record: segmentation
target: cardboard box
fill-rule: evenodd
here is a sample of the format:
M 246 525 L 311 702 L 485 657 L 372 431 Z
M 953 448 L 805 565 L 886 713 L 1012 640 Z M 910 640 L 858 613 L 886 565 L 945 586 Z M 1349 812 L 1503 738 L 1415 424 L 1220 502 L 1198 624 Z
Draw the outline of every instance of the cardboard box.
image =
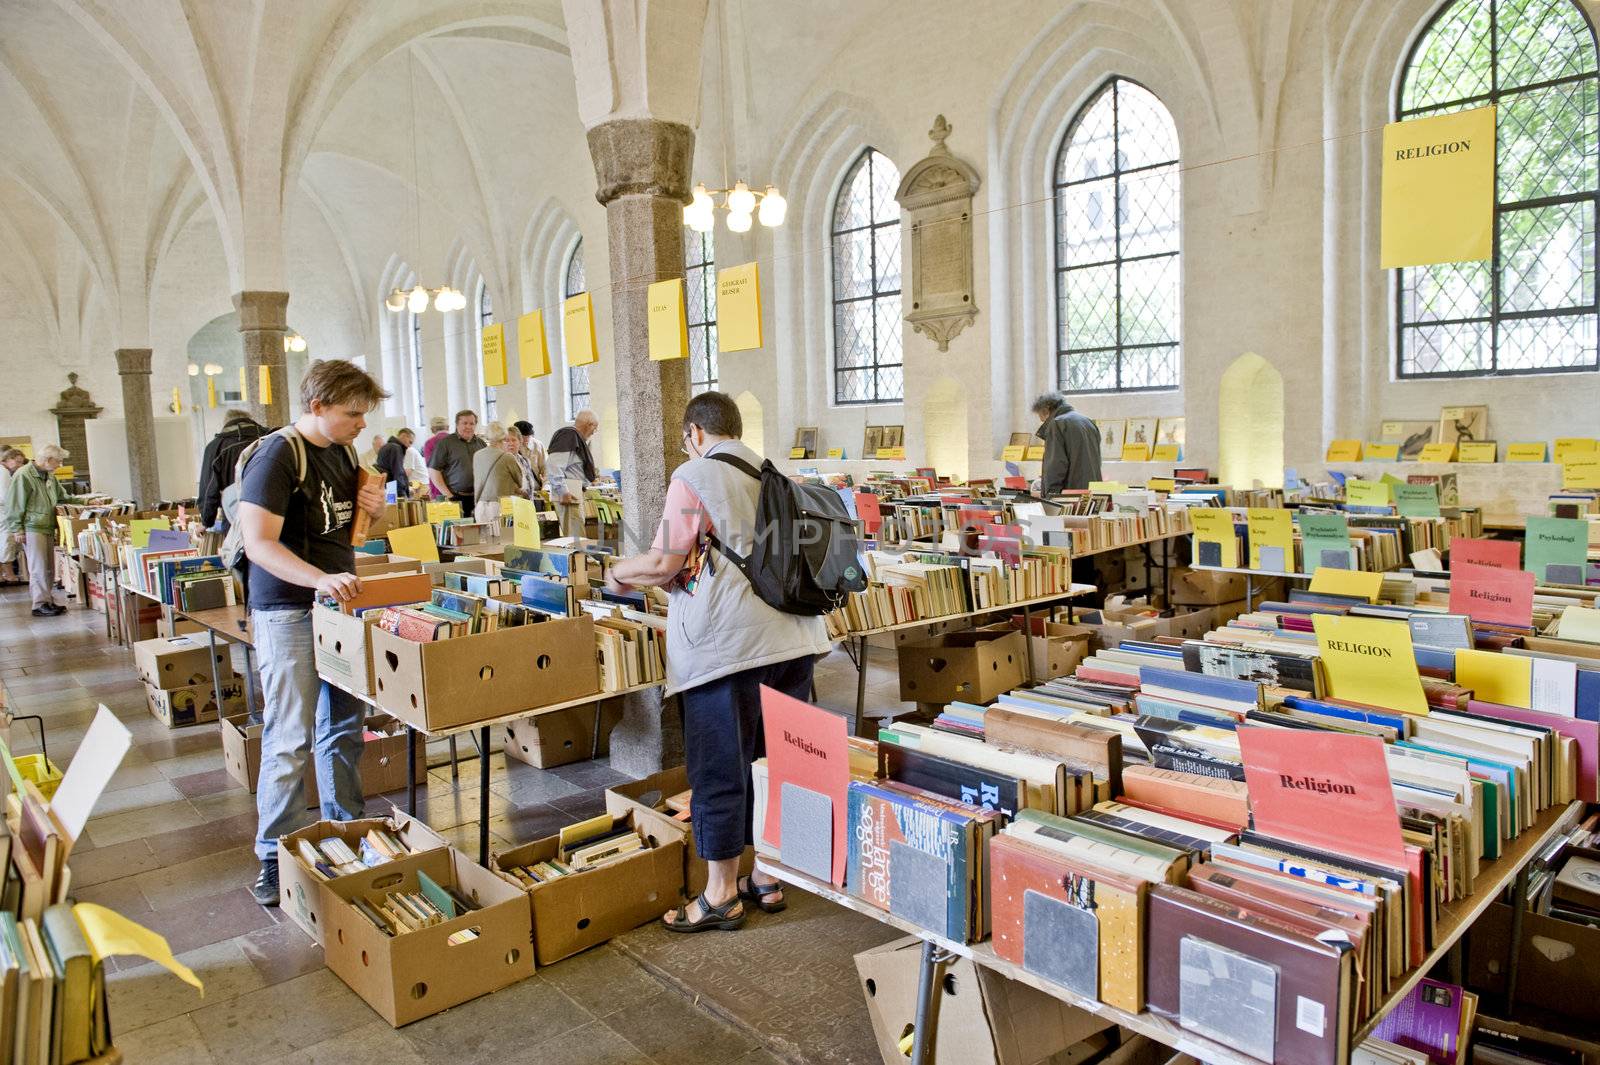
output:
M 509 723 L 504 726 L 502 748 L 506 756 L 545 769 L 587 760 L 608 753 L 609 734 L 622 717 L 622 698 L 609 698 L 598 703 L 534 716 Z M 600 749 L 594 750 L 594 718 L 597 704 L 601 715 Z
M 424 643 L 405 640 L 376 627 L 370 631 L 377 703 L 391 714 L 425 731 L 455 727 L 599 693 L 599 676 L 591 618 L 553 619 L 536 624 Z
M 355 571 L 358 576 L 374 576 L 386 573 L 403 573 L 420 572 L 423 564 L 419 560 L 396 554 L 367 554 L 356 551 L 355 556 Z
M 209 679 L 203 684 L 170 689 L 161 689 L 146 685 L 147 704 L 153 716 L 170 728 L 217 721 L 221 715 L 216 699 L 216 694 Z M 243 677 L 230 671 L 227 680 L 222 680 L 223 702 L 221 712 L 238 715 L 245 713 Z
M 1186 639 L 1201 639 L 1208 632 L 1216 627 L 1214 608 L 1209 607 L 1178 608 L 1169 616 L 1164 618 L 1167 630 L 1166 635 Z
M 932 640 L 902 645 L 898 650 L 901 700 L 914 702 L 945 703 L 956 701 L 986 703 L 1023 684 L 1025 665 L 1025 647 L 1022 634 L 1016 631 L 1003 632 L 971 630 L 946 634 Z
M 422 563 L 422 571 L 429 575 L 433 587 L 442 587 L 445 581 L 444 574 L 448 571 L 462 572 L 476 574 L 488 574 L 493 570 L 490 561 L 482 558 L 463 557 L 449 562 Z
M 685 897 L 693 898 L 705 890 L 708 880 L 708 866 L 698 853 L 691 826 L 687 823 L 675 820 L 663 805 L 665 799 L 690 788 L 686 767 L 680 766 L 608 789 L 605 794 L 607 812 L 615 816 L 622 816 L 632 810 L 639 822 L 657 825 L 663 833 L 676 832 L 681 834 L 685 850 Z M 754 869 L 755 849 L 749 846 L 741 857 L 738 871 L 740 876 L 749 875 Z
M 937 1031 L 932 1060 L 943 1065 L 1031 1065 L 1054 1060 L 1069 1049 L 1091 1038 L 1109 1046 L 1115 1024 L 984 968 L 960 957 L 945 965 L 938 989 Z M 922 941 L 910 936 L 857 954 L 854 960 L 881 1055 L 886 1063 L 906 1060 L 898 1042 L 915 1020 Z
M 370 611 L 359 618 L 325 606 L 317 605 L 312 610 L 314 653 L 317 673 L 360 695 L 370 695 L 373 690 L 373 673 L 368 632 L 379 616 L 379 611 Z
M 361 873 L 319 883 L 328 929 L 324 950 L 328 966 L 392 1025 L 398 1027 L 508 986 L 534 974 L 535 963 L 530 942 L 530 906 L 523 892 L 451 848 L 412 855 Z M 418 891 L 418 873 L 425 873 L 442 887 L 453 888 L 480 907 L 434 926 L 390 937 L 379 930 L 349 903 L 358 896 L 375 903 L 391 890 Z M 466 942 L 450 944 L 451 935 L 469 928 L 478 934 Z
M 359 766 L 364 796 L 371 797 L 399 790 L 406 786 L 407 736 L 416 745 L 418 753 L 416 783 L 426 783 L 425 739 L 386 714 L 374 714 L 367 719 L 365 740 Z M 230 776 L 252 793 L 257 790 L 260 771 L 262 725 L 249 723 L 246 714 L 223 716 L 220 726 L 225 769 Z M 308 760 L 305 778 L 307 808 L 314 808 L 320 803 L 314 760 Z
M 1559 1032 L 1531 1025 L 1502 1020 L 1480 1011 L 1475 1022 L 1475 1028 L 1482 1029 L 1523 1040 L 1535 1040 L 1575 1051 L 1582 1055 L 1583 1065 L 1600 1065 L 1600 1043 L 1593 1040 L 1580 1038 L 1568 1032 Z M 1592 1035 L 1595 1030 L 1591 1018 L 1585 1026 L 1585 1031 Z M 1527 1060 L 1541 1060 L 1530 1056 Z
M 213 661 L 218 675 L 227 676 L 232 673 L 226 643 L 219 644 L 213 655 L 207 639 L 188 637 L 159 638 L 137 642 L 133 648 L 136 669 L 146 686 L 168 690 L 211 683 Z
M 1110 596 L 1102 610 L 1086 610 L 1079 613 L 1080 622 L 1095 630 L 1101 647 L 1115 648 L 1125 641 L 1148 641 L 1160 636 L 1171 635 L 1169 619 L 1158 616 L 1145 616 L 1144 609 L 1119 596 Z
M 1081 661 L 1089 655 L 1096 634 L 1094 630 L 1084 626 L 1051 622 L 1035 617 L 1033 625 L 1034 635 L 1030 637 L 1033 671 L 1036 682 L 1070 675 Z M 1011 618 L 1010 622 L 987 627 L 999 631 L 1007 629 L 1021 630 L 1026 620 L 1020 616 Z
M 1225 627 L 1232 620 L 1250 611 L 1251 608 L 1243 598 L 1235 601 L 1218 605 L 1211 608 L 1213 615 L 1213 628 Z
M 539 965 L 551 964 L 660 917 L 681 900 L 684 883 L 684 844 L 680 833 L 668 831 L 629 810 L 626 821 L 646 838 L 648 848 L 599 868 L 541 883 L 525 889 L 532 903 L 534 940 Z M 492 856 L 490 866 L 507 883 L 519 885 L 506 869 L 552 859 L 559 855 L 559 837 L 553 836 Z
M 390 818 L 370 818 L 347 822 L 318 821 L 304 828 L 280 837 L 278 847 L 281 910 L 320 945 L 324 945 L 326 903 L 318 888 L 326 882 L 299 858 L 297 841 L 304 839 L 314 843 L 330 837 L 341 838 L 354 849 L 367 832 L 375 828 L 390 831 L 415 852 L 448 849 L 448 843 L 424 823 L 396 810 Z
M 157 613 L 156 635 L 161 638 L 172 639 L 184 636 L 206 633 L 204 627 L 186 617 L 171 612 L 171 609 L 159 604 L 152 604 Z
M 1170 576 L 1171 602 L 1175 605 L 1198 606 L 1212 606 L 1245 598 L 1245 577 L 1241 574 L 1223 573 L 1179 567 L 1172 570 Z
M 1595 1001 L 1600 1001 L 1600 966 L 1594 963 L 1600 956 L 1600 929 L 1533 912 L 1525 912 L 1519 965 L 1518 1004 L 1537 1008 L 1593 1030 Z M 1486 991 L 1495 1003 L 1504 1002 L 1506 967 L 1509 953 L 1512 907 L 1498 902 L 1490 906 L 1473 926 L 1465 982 L 1470 989 Z

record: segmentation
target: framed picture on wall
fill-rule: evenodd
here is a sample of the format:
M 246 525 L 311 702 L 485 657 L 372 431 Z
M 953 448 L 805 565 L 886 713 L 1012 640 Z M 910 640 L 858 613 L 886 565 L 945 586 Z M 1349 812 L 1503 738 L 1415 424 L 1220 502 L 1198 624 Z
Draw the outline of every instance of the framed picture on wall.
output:
M 1441 409 L 1438 443 L 1457 443 L 1463 441 L 1478 441 L 1490 439 L 1487 432 L 1487 405 L 1482 405 L 1445 407 Z
M 1096 421 L 1099 432 L 1101 456 L 1103 461 L 1116 461 L 1121 459 L 1126 419 Z
M 1027 432 L 1011 432 L 1008 442 L 1009 446 L 1019 446 L 1026 447 L 1030 445 L 1035 438 L 1035 434 Z
M 865 427 L 862 454 L 864 458 L 875 458 L 877 451 L 883 446 L 883 427 L 870 425 Z
M 904 446 L 904 429 L 903 425 L 882 426 L 883 435 L 880 446 L 886 448 L 898 448 Z
M 1424 447 L 1434 442 L 1438 424 L 1433 422 L 1398 420 L 1386 420 L 1381 423 L 1379 440 L 1384 443 L 1394 443 L 1399 445 L 1398 459 L 1402 461 L 1414 461 L 1418 459 Z
M 1144 445 L 1153 448 L 1156 436 L 1157 422 L 1156 418 L 1128 418 L 1123 441 L 1124 448 L 1130 445 Z
M 1166 445 L 1177 445 L 1181 454 L 1185 441 L 1185 421 L 1183 417 L 1159 418 L 1157 425 L 1155 446 Z
M 793 444 L 793 448 L 804 450 L 804 458 L 815 458 L 817 454 L 818 435 L 819 431 L 817 427 L 797 427 Z

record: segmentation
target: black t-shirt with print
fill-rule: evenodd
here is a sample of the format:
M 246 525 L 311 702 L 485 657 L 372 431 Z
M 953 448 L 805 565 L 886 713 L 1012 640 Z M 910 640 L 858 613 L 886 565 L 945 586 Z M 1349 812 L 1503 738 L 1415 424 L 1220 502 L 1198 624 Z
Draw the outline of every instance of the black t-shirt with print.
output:
M 295 458 L 291 444 L 279 436 L 266 439 L 246 467 L 241 484 L 240 501 L 255 504 L 284 519 L 279 539 L 291 552 L 324 572 L 354 572 L 353 549 L 350 542 L 357 487 L 356 469 L 347 448 L 339 445 L 317 447 L 305 442 L 307 469 L 304 491 L 299 490 Z M 248 599 L 250 609 L 305 607 L 312 603 L 315 590 L 283 581 L 260 565 L 250 565 Z

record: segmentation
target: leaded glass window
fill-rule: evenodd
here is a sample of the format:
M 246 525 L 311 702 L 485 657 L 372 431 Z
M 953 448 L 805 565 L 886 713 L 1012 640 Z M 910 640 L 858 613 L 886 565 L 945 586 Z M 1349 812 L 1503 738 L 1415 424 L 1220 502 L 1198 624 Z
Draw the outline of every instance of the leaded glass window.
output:
M 1600 368 L 1597 361 L 1596 208 L 1600 182 L 1600 114 L 1595 33 L 1583 10 L 1572 0 L 1453 0 L 1436 14 L 1405 63 L 1396 116 L 1404 120 L 1495 104 L 1497 129 L 1495 233 L 1491 260 L 1401 269 L 1397 284 L 1398 372 L 1401 377 L 1497 375 Z
M 686 316 L 690 353 L 691 395 L 716 388 L 718 383 L 717 316 L 714 241 L 713 232 L 700 233 L 685 229 L 685 284 Z
M 1156 96 L 1130 79 L 1114 77 L 1087 102 L 1070 125 L 1058 154 L 1054 181 L 1058 378 L 1061 389 L 1074 392 L 1136 391 L 1175 388 L 1180 385 L 1180 188 L 1178 139 L 1171 114 Z
M 590 375 L 591 365 L 571 366 L 569 361 L 568 369 L 568 418 L 575 418 L 578 412 L 587 408 L 591 398 Z M 586 291 L 586 282 L 582 238 L 580 237 L 569 256 L 563 280 L 563 298 L 568 298 Z M 567 358 L 567 353 L 563 350 L 563 357 Z
M 834 321 L 834 399 L 837 404 L 874 404 L 903 402 L 904 392 L 901 305 L 901 231 L 899 206 L 895 198 L 901 174 L 889 159 L 871 147 L 862 153 L 848 172 L 835 200 L 831 229 L 832 277 L 832 305 Z
M 478 363 L 476 377 L 480 384 L 483 398 L 483 420 L 485 424 L 497 418 L 497 399 L 494 388 L 483 384 L 484 376 L 482 340 L 484 328 L 492 324 L 493 314 L 492 300 L 485 282 L 480 280 L 477 293 L 478 313 Z

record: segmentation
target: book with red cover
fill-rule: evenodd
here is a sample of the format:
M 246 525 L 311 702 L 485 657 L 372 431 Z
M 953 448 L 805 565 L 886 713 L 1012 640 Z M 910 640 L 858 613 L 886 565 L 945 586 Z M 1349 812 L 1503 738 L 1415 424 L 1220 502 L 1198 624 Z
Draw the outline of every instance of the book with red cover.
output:
M 1465 538 L 1451 538 L 1449 547 L 1450 565 L 1452 575 L 1458 565 L 1467 564 L 1517 571 L 1521 570 L 1521 556 L 1522 546 L 1518 541 Z
M 377 620 L 377 626 L 400 638 L 416 642 L 432 642 L 449 633 L 451 625 L 449 621 L 422 612 L 401 607 L 385 607 Z
M 863 530 L 868 537 L 876 537 L 881 529 L 882 521 L 880 499 L 875 493 L 857 490 L 855 494 L 856 511 L 863 524 Z
M 1588 802 L 1600 801 L 1600 722 L 1476 700 L 1470 700 L 1466 711 L 1473 715 L 1520 724 L 1542 726 L 1575 740 L 1579 754 L 1578 785 L 1578 798 Z
M 1247 787 L 1245 783 L 1145 765 L 1127 765 L 1122 772 L 1122 786 L 1119 801 L 1181 811 L 1180 816 L 1191 817 L 1198 814 L 1211 819 L 1216 826 L 1238 831 L 1249 825 L 1249 803 Z
M 1355 996 L 1354 954 L 1349 946 L 1321 942 L 1270 918 L 1253 914 L 1182 887 L 1158 883 L 1149 890 L 1147 938 L 1147 997 L 1150 1010 L 1177 1021 L 1181 1026 L 1267 1061 L 1293 1062 L 1297 1065 L 1341 1065 L 1348 1060 Z
M 1459 561 L 1452 558 L 1449 596 L 1451 613 L 1468 615 L 1475 622 L 1527 627 L 1531 625 L 1535 578 L 1531 572 Z
M 759 827 L 765 841 L 783 855 L 783 786 L 788 783 L 831 801 L 831 883 L 843 887 L 846 869 L 849 768 L 849 745 L 845 718 L 762 685 L 761 702 L 768 767 L 768 797 L 765 824 Z

